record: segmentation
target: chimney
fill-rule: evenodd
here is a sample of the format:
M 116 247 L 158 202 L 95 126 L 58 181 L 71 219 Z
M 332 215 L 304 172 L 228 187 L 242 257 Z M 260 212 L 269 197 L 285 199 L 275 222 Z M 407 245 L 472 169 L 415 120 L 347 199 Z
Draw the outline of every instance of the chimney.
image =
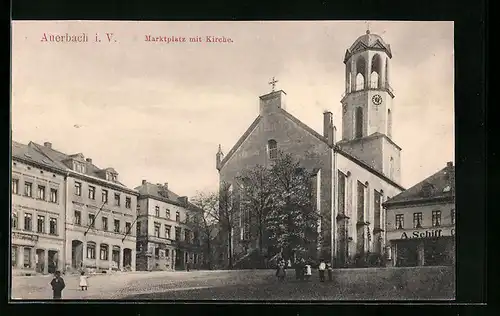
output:
M 447 167 L 453 167 L 453 162 L 451 161 L 449 162 L 447 162 Z
M 52 146 L 52 143 L 50 142 L 44 142 L 44 147 L 50 148 L 51 150 Z
M 266 115 L 270 114 L 275 113 L 281 108 L 285 109 L 286 101 L 285 103 L 286 93 L 282 90 L 278 90 L 280 91 L 275 91 L 265 95 L 259 97 L 260 101 L 260 115 Z
M 333 116 L 331 112 L 327 111 L 323 112 L 324 118 L 324 130 L 323 135 L 327 140 L 329 145 L 332 146 L 335 144 L 335 128 L 333 122 Z
M 219 170 L 221 169 L 221 163 L 224 157 L 224 155 L 221 149 L 221 145 L 219 143 L 218 151 L 216 155 L 216 169 Z
M 168 190 L 168 182 L 165 182 L 164 184 L 164 188 L 167 192 Z
M 142 180 L 142 185 L 145 185 L 147 182 L 147 180 Z
M 86 158 L 86 161 L 91 164 L 92 164 L 92 159 L 90 158 Z

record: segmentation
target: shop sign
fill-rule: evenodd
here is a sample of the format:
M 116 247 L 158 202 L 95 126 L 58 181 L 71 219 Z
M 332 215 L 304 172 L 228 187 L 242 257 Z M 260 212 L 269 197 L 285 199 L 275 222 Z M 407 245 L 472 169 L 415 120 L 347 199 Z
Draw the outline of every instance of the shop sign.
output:
M 420 230 L 416 231 L 404 232 L 401 235 L 400 239 L 407 239 L 428 238 L 437 238 L 447 236 L 454 236 L 455 234 L 455 229 L 453 228 L 450 230 L 446 229 L 446 230 L 441 229 L 429 230 Z
M 20 239 L 32 241 L 38 241 L 38 237 L 37 235 L 27 234 L 17 232 L 13 232 L 12 237 L 15 239 Z

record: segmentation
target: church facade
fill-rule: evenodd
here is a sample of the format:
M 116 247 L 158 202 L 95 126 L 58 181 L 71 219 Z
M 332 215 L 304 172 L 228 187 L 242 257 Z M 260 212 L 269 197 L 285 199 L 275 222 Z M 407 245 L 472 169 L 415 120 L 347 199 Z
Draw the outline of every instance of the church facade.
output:
M 323 134 L 317 132 L 286 111 L 286 94 L 282 89 L 259 97 L 260 109 L 258 116 L 229 152 L 225 156 L 220 148 L 216 156 L 216 163 L 221 183 L 235 184 L 235 180 L 242 171 L 256 165 L 268 166 L 274 158 L 277 150 L 293 155 L 303 167 L 314 173 L 314 193 L 317 210 L 321 219 L 319 224 L 322 240 L 318 255 L 344 266 L 355 259 L 356 255 L 364 255 L 371 252 L 384 253 L 385 245 L 385 216 L 381 205 L 387 199 L 405 190 L 400 184 L 400 148 L 392 139 L 392 116 L 394 95 L 389 83 L 389 63 L 392 56 L 390 47 L 380 36 L 367 33 L 356 40 L 346 52 L 344 62 L 346 66 L 346 88 L 341 100 L 343 125 L 341 137 L 338 139 L 332 112 L 323 113 Z M 240 222 L 231 240 L 234 259 L 244 256 L 245 251 L 242 246 L 245 224 Z

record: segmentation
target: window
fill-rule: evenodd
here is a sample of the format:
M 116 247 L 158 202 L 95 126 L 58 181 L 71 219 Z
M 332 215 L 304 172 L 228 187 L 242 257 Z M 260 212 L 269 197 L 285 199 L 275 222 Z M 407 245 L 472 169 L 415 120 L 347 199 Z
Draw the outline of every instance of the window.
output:
M 75 195 L 80 196 L 81 196 L 81 183 L 77 182 L 75 182 Z
M 24 230 L 31 231 L 33 230 L 32 225 L 32 214 L 28 213 L 25 213 L 24 216 Z
M 37 191 L 37 199 L 44 200 L 45 200 L 45 186 L 43 186 L 39 185 Z
M 109 249 L 108 245 L 104 244 L 101 244 L 100 247 L 100 260 L 108 260 L 109 258 Z
M 26 268 L 30 268 L 31 266 L 31 256 L 32 248 L 24 247 L 24 255 L 23 266 Z
M 399 229 L 403 229 L 404 227 L 404 214 L 396 214 L 396 228 Z
M 126 222 L 125 227 L 126 233 L 130 233 L 131 228 L 131 224 L 130 222 Z
M 364 223 L 365 221 L 364 217 L 365 207 L 365 187 L 362 183 L 358 181 L 357 184 L 357 214 L 358 222 L 360 223 Z
M 25 182 L 24 189 L 25 187 L 24 194 L 24 195 L 28 197 L 32 197 L 32 183 L 28 182 Z
M 137 226 L 136 224 L 136 236 L 140 236 L 141 235 L 140 222 Z
M 180 227 L 176 227 L 175 230 L 175 239 L 176 241 L 180 241 L 181 240 L 180 236 L 181 238 L 181 229 Z
M 40 233 L 45 233 L 45 217 L 40 215 L 38 215 L 37 218 L 37 232 Z
M 167 249 L 165 251 L 165 255 L 168 259 L 170 256 L 170 251 L 171 250 Z
M 166 209 L 166 218 L 169 219 L 170 219 L 171 216 L 170 211 L 169 209 Z
M 93 214 L 89 214 L 88 217 L 89 227 L 94 228 L 95 228 L 95 215 Z
M 160 255 L 159 254 L 159 250 L 161 250 L 157 247 L 155 247 L 155 259 L 159 259 Z
M 87 245 L 87 258 L 90 259 L 95 259 L 96 257 L 96 247 L 95 243 L 91 242 L 88 242 Z
M 17 246 L 12 246 L 11 249 L 11 263 L 12 267 L 16 267 L 17 266 L 18 256 L 17 254 L 18 248 Z
M 154 225 L 154 236 L 159 238 L 160 236 L 160 225 L 161 227 L 160 223 L 155 222 Z
M 132 208 L 131 207 L 131 199 L 130 197 L 126 197 L 125 202 L 125 207 L 128 209 Z
M 108 218 L 106 217 L 102 217 L 102 227 L 104 231 L 108 231 Z
M 58 192 L 57 189 L 51 188 L 50 191 L 50 202 L 55 203 L 57 203 L 58 202 L 57 193 Z
M 12 179 L 12 194 L 19 194 L 19 180 L 17 179 Z
M 12 228 L 15 229 L 13 228 L 17 229 L 18 227 L 18 217 L 17 213 L 12 213 Z
M 420 212 L 413 214 L 413 224 L 414 228 L 422 228 L 422 213 Z
M 190 232 L 187 228 L 184 232 L 184 240 L 188 243 L 190 243 Z
M 363 137 L 363 110 L 361 107 L 357 107 L 355 111 L 355 138 L 359 138 Z
M 108 191 L 104 189 L 102 191 L 102 202 L 105 204 L 109 203 L 108 202 Z
M 160 207 L 159 206 L 155 206 L 155 216 L 158 217 L 160 216 Z
M 451 212 L 451 224 L 454 225 L 455 225 L 455 209 L 452 209 Z
M 95 187 L 93 186 L 89 186 L 88 195 L 89 199 L 94 200 L 95 200 Z
M 437 210 L 432 212 L 432 225 L 433 227 L 437 227 L 441 226 L 441 211 Z
M 381 224 L 381 201 L 382 197 L 381 193 L 376 190 L 374 190 L 374 228 L 380 228 Z
M 338 172 L 338 209 L 339 207 L 338 213 L 342 215 L 345 215 L 345 208 L 346 180 L 346 175 L 340 172 Z
M 165 225 L 165 238 L 170 239 L 171 230 L 171 226 L 167 225 Z
M 272 160 L 276 159 L 278 154 L 277 150 L 277 142 L 274 140 L 269 140 L 268 143 L 268 147 L 269 159 Z
M 114 195 L 115 206 L 120 206 L 120 194 L 116 193 Z
M 49 223 L 49 234 L 53 235 L 57 235 L 57 219 L 55 218 L 50 218 Z
M 185 218 L 185 222 L 188 223 L 190 222 L 190 218 L 189 214 L 186 214 Z
M 119 233 L 120 231 L 120 220 L 116 220 L 115 218 L 114 223 L 114 231 L 115 233 Z
M 79 225 L 81 225 L 81 212 L 75 210 L 74 213 L 74 224 Z
M 178 211 L 176 211 L 176 222 L 180 222 L 180 212 Z
M 193 239 L 195 244 L 199 245 L 200 239 L 199 241 L 199 236 L 198 232 L 195 231 L 193 235 Z

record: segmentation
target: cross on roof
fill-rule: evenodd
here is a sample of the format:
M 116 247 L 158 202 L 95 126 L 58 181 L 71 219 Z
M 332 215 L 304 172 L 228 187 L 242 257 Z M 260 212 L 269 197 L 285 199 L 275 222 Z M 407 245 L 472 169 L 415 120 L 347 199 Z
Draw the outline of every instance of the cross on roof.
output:
M 272 92 L 276 91 L 275 90 L 275 86 L 278 81 L 277 79 L 276 81 L 274 76 L 272 79 L 268 84 L 270 84 L 272 87 Z
M 367 24 L 367 29 L 366 34 L 370 34 L 370 22 L 366 22 Z

